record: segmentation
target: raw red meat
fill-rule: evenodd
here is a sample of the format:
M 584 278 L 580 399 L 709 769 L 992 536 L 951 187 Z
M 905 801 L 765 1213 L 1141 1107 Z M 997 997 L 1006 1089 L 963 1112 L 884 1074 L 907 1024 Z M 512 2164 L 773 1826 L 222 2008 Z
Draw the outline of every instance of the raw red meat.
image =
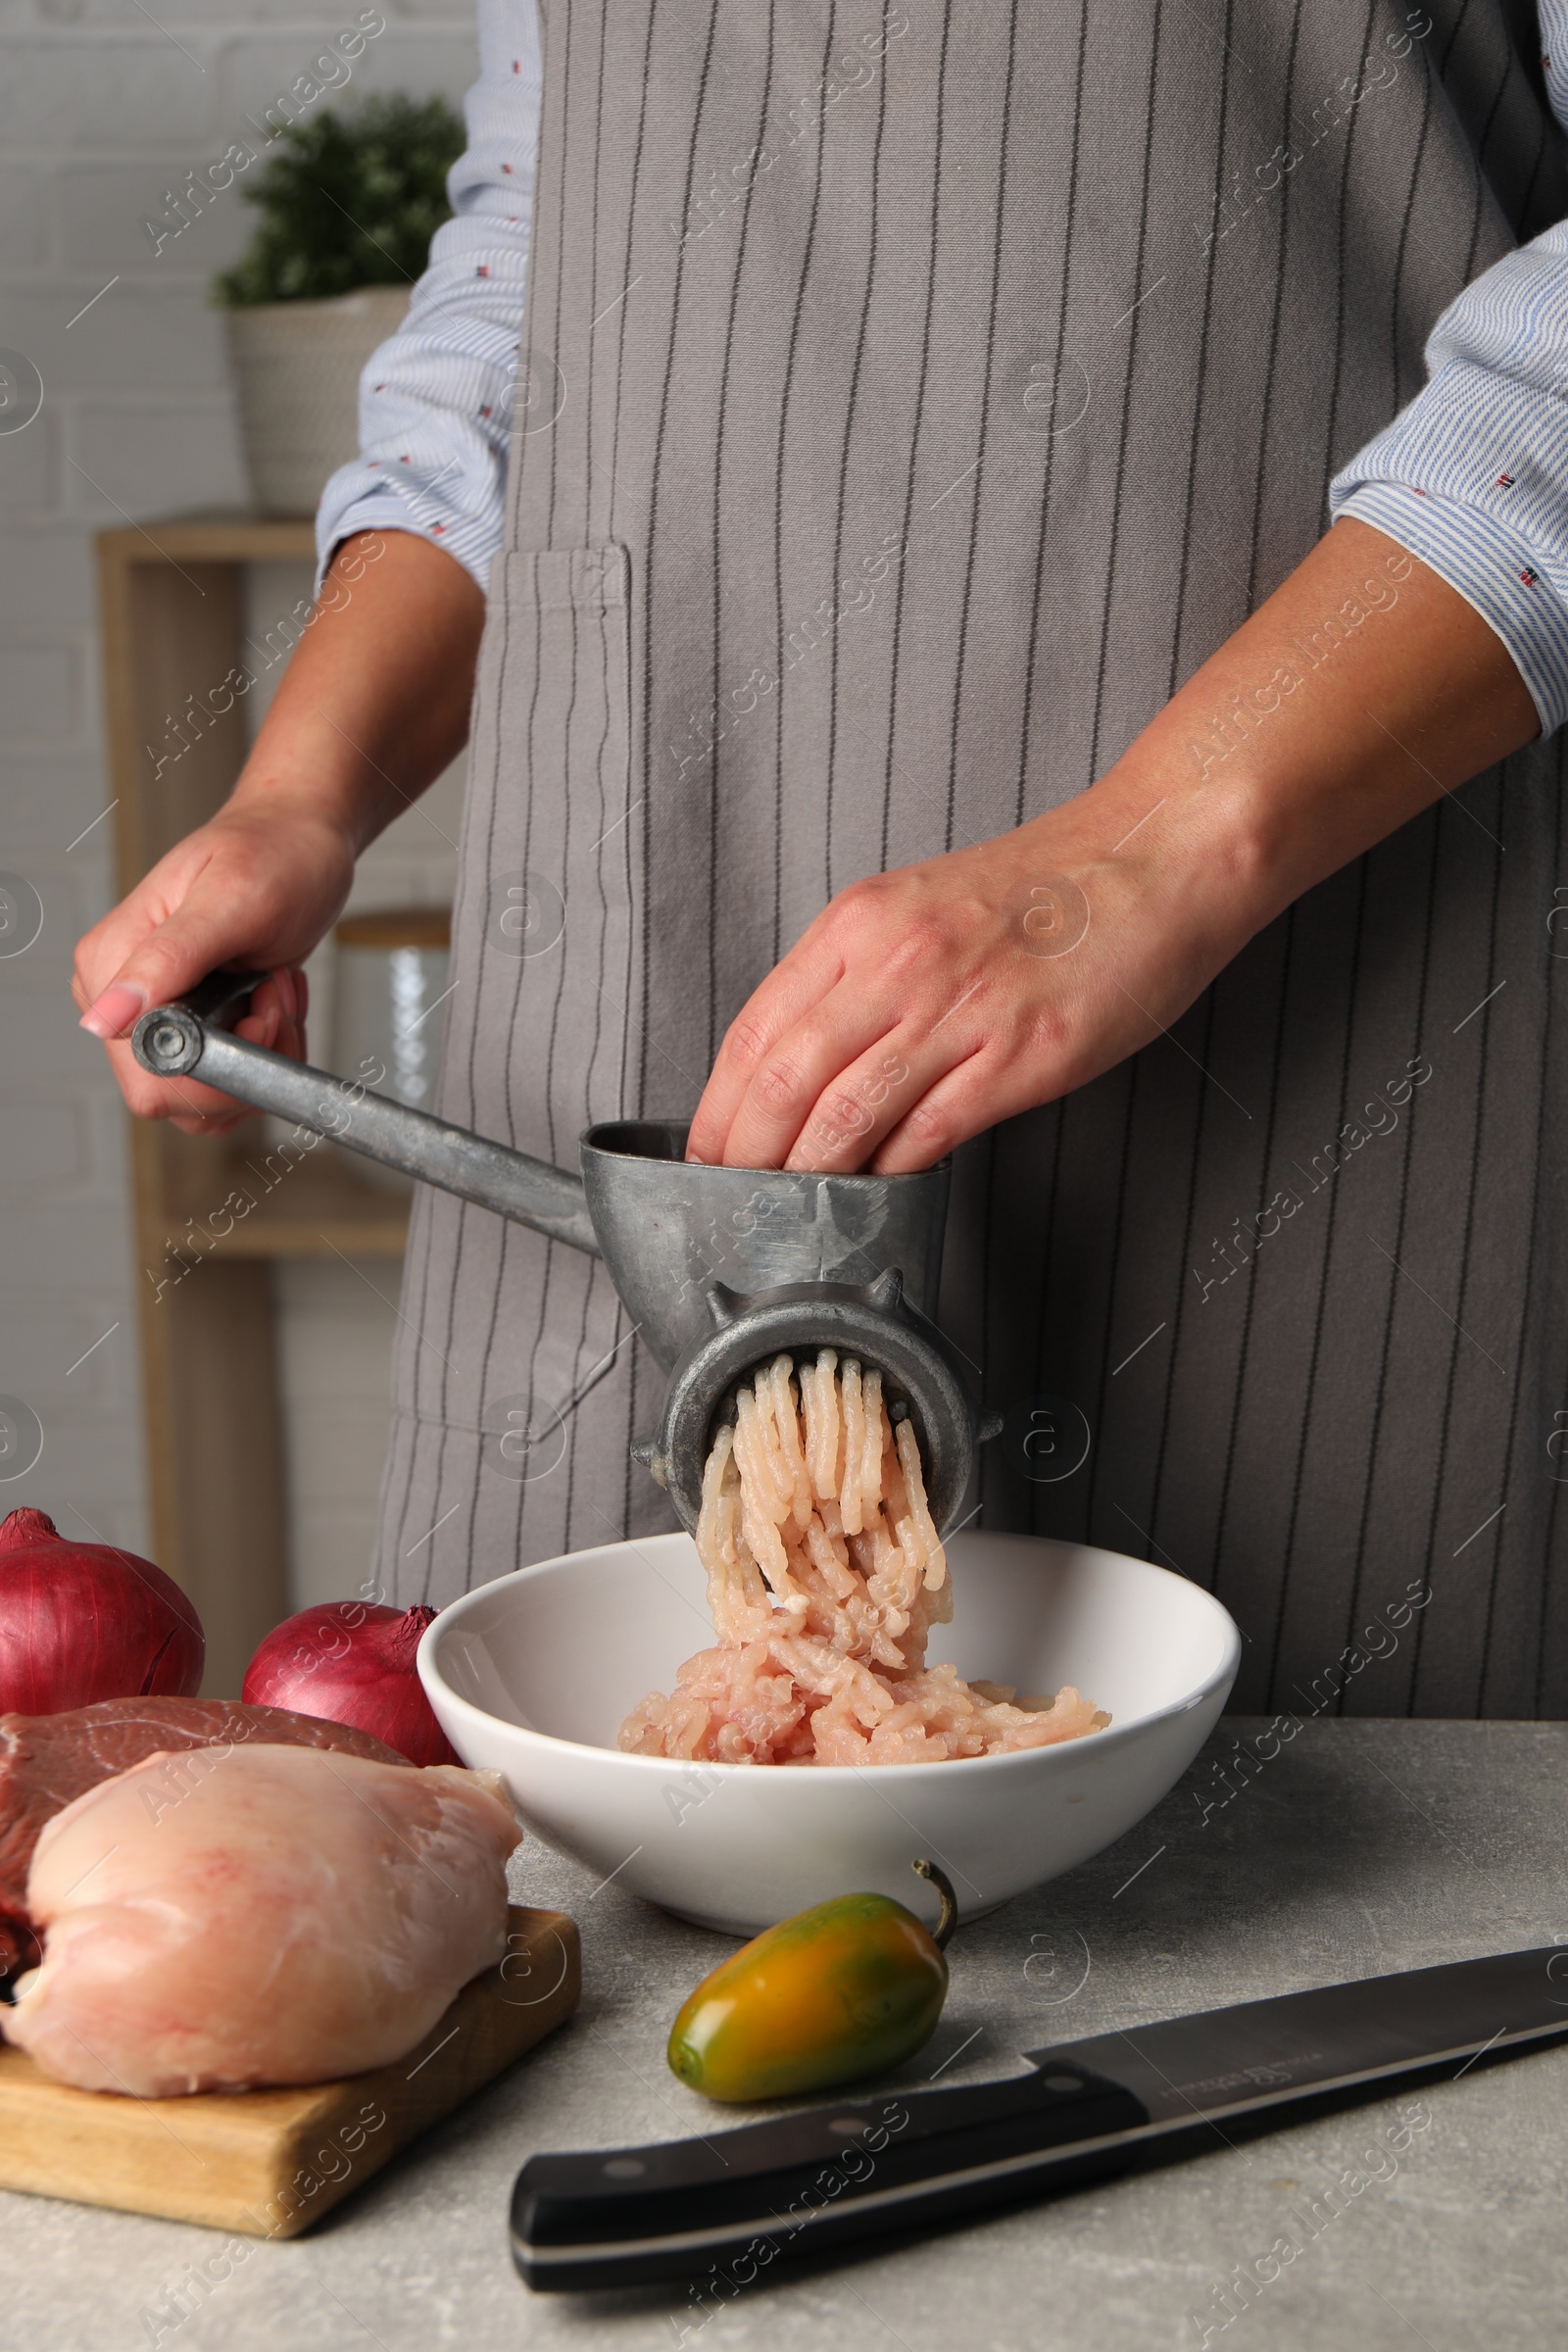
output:
M 89 1789 L 160 1751 L 172 1753 L 238 1742 L 325 1748 L 384 1764 L 407 1765 L 408 1760 L 366 1732 L 289 1710 L 212 1699 L 156 1696 L 116 1699 L 45 1716 L 0 1715 L 0 1984 L 39 1962 L 40 1946 L 26 1908 L 26 1878 L 37 1838 L 49 1818 Z M 178 1801 L 177 1766 L 172 1768 L 171 1800 Z

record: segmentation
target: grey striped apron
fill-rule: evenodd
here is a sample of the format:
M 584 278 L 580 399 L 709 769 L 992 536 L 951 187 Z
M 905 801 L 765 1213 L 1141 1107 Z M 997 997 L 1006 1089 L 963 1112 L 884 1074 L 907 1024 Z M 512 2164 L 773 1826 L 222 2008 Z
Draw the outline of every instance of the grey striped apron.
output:
M 861 874 L 993 835 L 1083 790 L 1320 535 L 1330 474 L 1420 386 L 1425 333 L 1463 283 L 1568 206 L 1562 149 L 1541 90 L 1534 9 L 1501 0 L 1129 0 L 953 1 L 545 0 L 545 113 L 508 514 L 478 682 L 440 1108 L 465 1124 L 564 1163 L 591 1119 L 691 1111 L 727 1020 L 833 892 Z M 1256 940 L 1169 1034 L 1071 1099 L 1011 1121 L 959 1153 L 942 1316 L 1009 1421 L 982 1472 L 983 1525 L 1082 1539 L 1165 1561 L 1219 1592 L 1247 1635 L 1239 1705 L 1448 1714 L 1568 1713 L 1564 1140 L 1559 750 L 1513 758 L 1302 900 Z M 438 1601 L 528 1560 L 670 1523 L 627 1446 L 653 1427 L 662 1382 L 598 1264 L 440 1195 L 420 1194 L 408 1255 L 377 1573 L 398 1598 Z

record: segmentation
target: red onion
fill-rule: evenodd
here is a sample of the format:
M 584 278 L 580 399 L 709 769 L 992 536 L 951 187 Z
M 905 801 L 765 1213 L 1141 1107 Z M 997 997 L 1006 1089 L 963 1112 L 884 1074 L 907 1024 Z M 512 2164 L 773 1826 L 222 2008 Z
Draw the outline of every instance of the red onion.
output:
M 245 1675 L 241 1697 L 247 1702 L 282 1707 L 370 1733 L 419 1767 L 462 1762 L 443 1734 L 417 1676 L 415 1661 L 419 1639 L 437 1612 L 425 1604 L 400 1612 L 391 1607 L 355 1600 L 308 1608 L 274 1628 L 256 1650 Z
M 187 1595 L 157 1565 L 117 1547 L 63 1539 L 46 1513 L 21 1507 L 0 1523 L 0 1713 L 52 1714 L 111 1699 L 154 1695 L 193 1696 L 202 1678 L 206 1642 L 200 1621 Z

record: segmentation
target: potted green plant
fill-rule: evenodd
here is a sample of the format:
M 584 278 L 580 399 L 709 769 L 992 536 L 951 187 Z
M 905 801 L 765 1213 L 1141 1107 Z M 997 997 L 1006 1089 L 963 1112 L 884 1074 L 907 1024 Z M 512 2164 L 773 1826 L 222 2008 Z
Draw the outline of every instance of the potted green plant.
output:
M 263 215 L 255 236 L 235 267 L 215 280 L 214 299 L 223 308 L 254 501 L 264 514 L 312 513 L 327 478 L 358 447 L 358 382 L 371 352 L 398 327 L 435 229 L 449 217 L 444 180 L 464 142 L 463 122 L 444 99 L 371 98 L 347 114 L 328 110 L 280 131 L 262 172 L 241 190 Z

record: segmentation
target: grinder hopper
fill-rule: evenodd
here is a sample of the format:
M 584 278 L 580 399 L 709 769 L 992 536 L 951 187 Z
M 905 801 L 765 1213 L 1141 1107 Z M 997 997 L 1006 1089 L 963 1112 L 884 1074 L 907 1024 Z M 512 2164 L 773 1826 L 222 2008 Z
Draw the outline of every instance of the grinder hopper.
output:
M 634 1451 L 665 1489 L 684 1527 L 695 1529 L 711 1428 L 733 1410 L 734 1388 L 759 1361 L 825 1345 L 878 1367 L 893 1417 L 910 1416 L 924 1460 L 932 1515 L 940 1531 L 951 1525 L 972 1475 L 975 1444 L 996 1426 L 980 1422 L 960 1357 L 933 1323 L 950 1174 L 947 1165 L 898 1177 L 746 1170 L 685 1161 L 685 1125 L 649 1119 L 594 1125 L 580 1139 L 580 1177 L 235 1037 L 223 1027 L 262 975 L 215 973 L 180 1003 L 145 1012 L 130 1039 L 137 1061 L 156 1076 L 188 1076 L 602 1259 L 634 1325 L 670 1379 L 657 1434 Z

